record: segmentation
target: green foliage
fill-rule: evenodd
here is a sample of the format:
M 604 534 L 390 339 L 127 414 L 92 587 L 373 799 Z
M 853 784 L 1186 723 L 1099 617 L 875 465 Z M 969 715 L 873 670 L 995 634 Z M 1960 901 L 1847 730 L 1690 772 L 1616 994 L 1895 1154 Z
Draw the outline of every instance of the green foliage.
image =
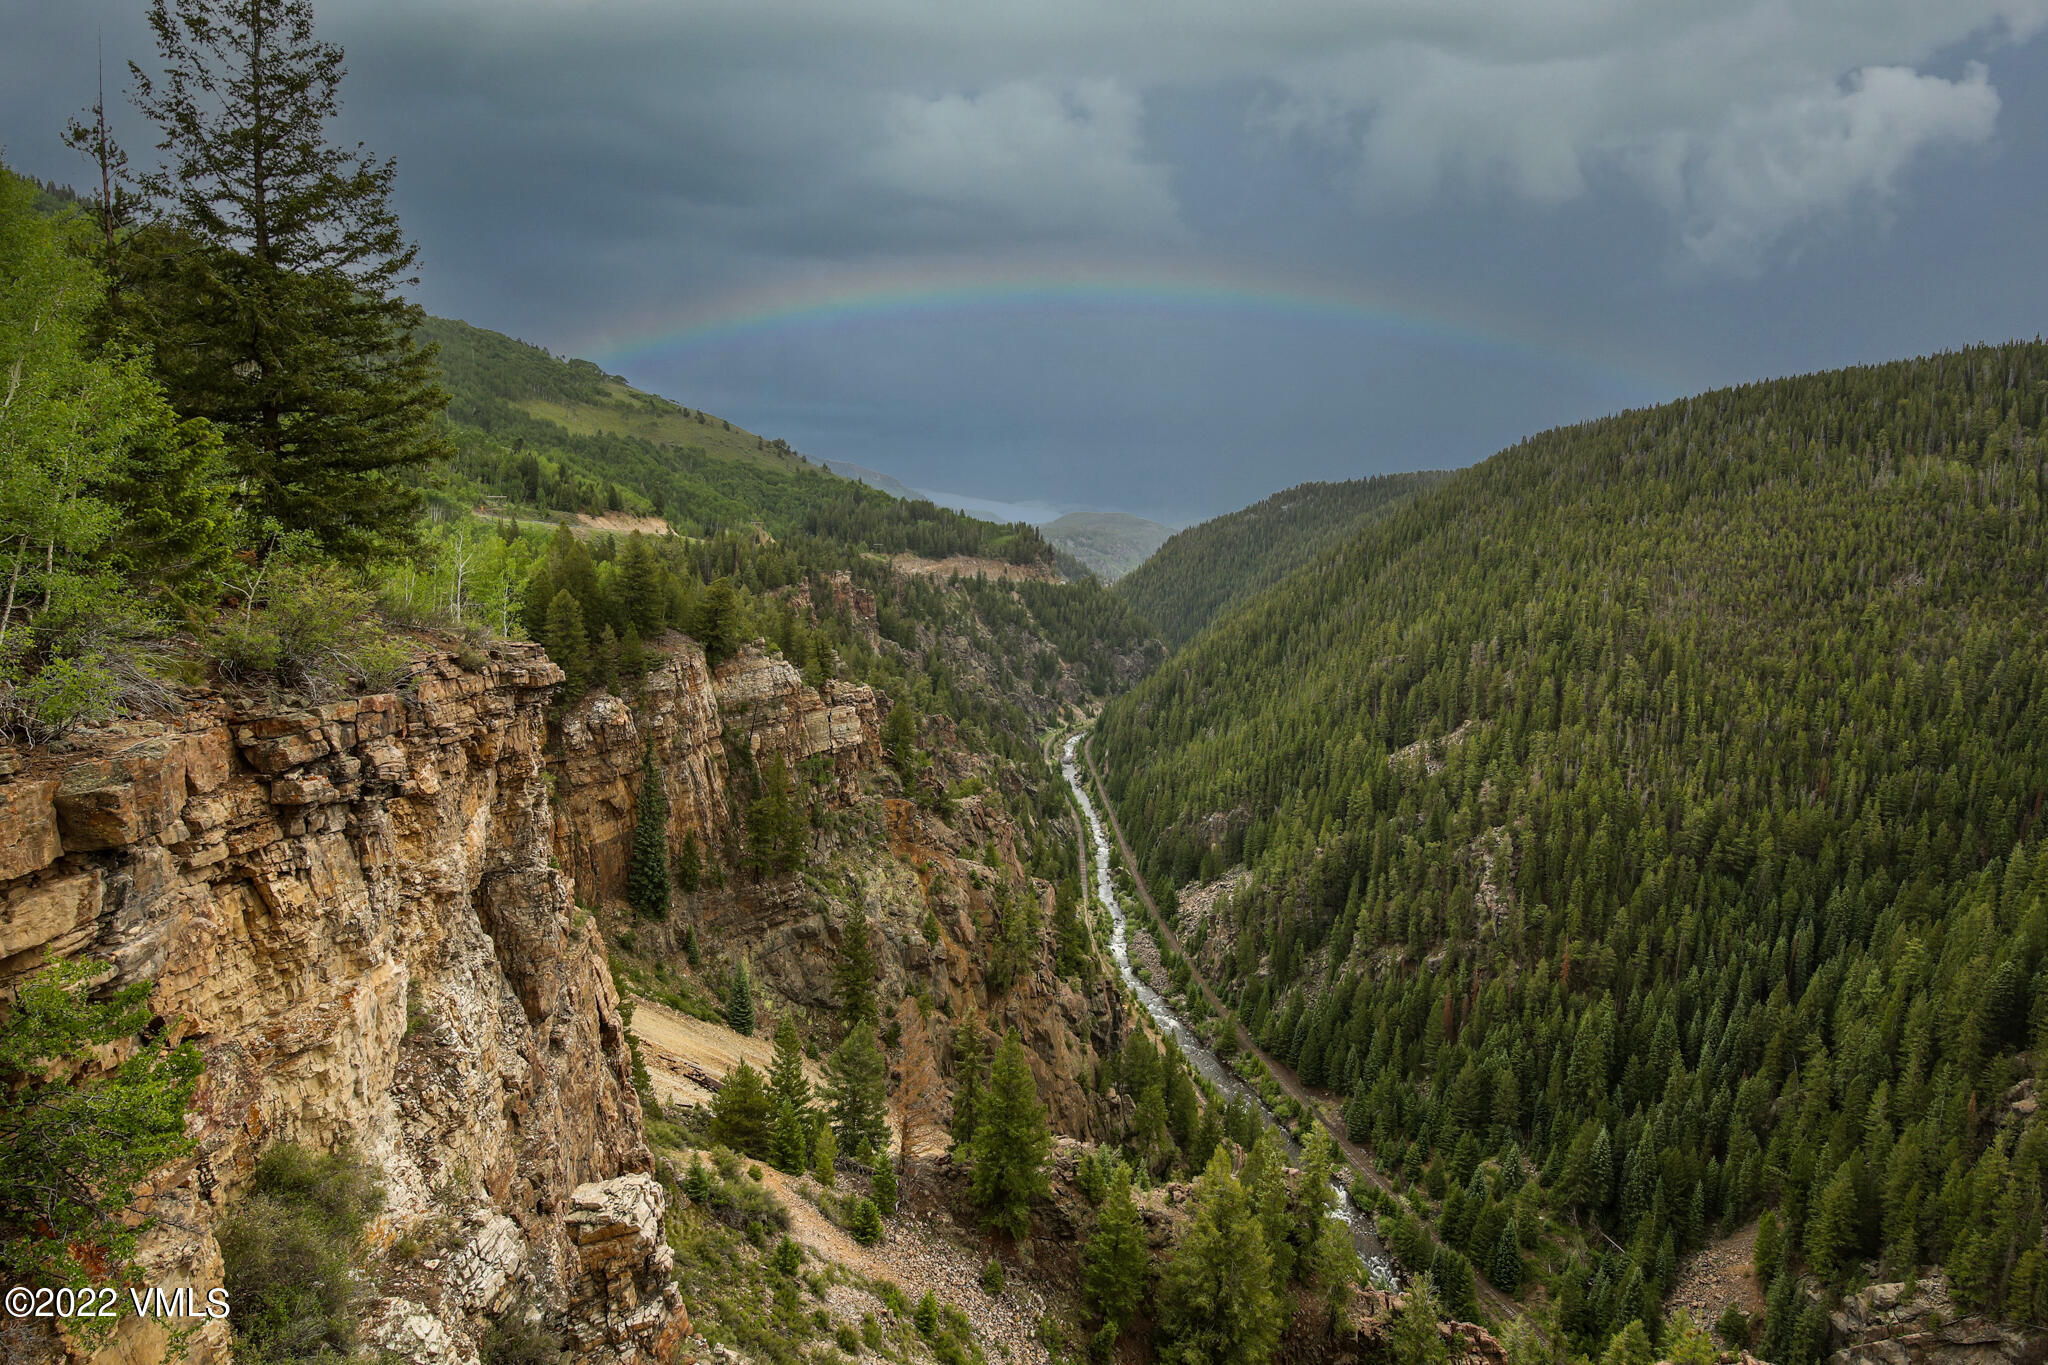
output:
M 774 1053 L 769 1074 L 770 1095 L 779 1103 L 786 1103 L 802 1118 L 808 1121 L 812 1094 L 811 1087 L 803 1069 L 804 1053 L 800 1036 L 793 1018 L 786 1014 L 778 1023 L 774 1036 Z
M 1142 564 L 1116 582 L 1113 592 L 1154 625 L 1175 648 L 1185 644 L 1210 623 L 1284 579 L 1288 573 L 1449 477 L 1442 472 L 1428 471 L 1379 476 L 1340 483 L 1307 483 L 1279 492 L 1259 503 L 1174 534 Z
M 854 1201 L 848 1216 L 848 1231 L 861 1245 L 877 1245 L 884 1239 L 885 1230 L 879 1210 L 873 1200 L 866 1197 L 858 1197 Z
M 956 1159 L 971 1162 L 973 1140 L 982 1118 L 982 1100 L 986 1086 L 987 1051 L 979 1021 L 970 1013 L 962 1017 L 954 1032 L 952 1050 L 954 1085 L 950 1131 L 954 1143 Z
M 1656 1357 L 1647 1331 L 1639 1320 L 1632 1320 L 1614 1334 L 1600 1358 L 1599 1365 L 1651 1365 Z
M 858 1152 L 863 1146 L 879 1153 L 886 1150 L 888 1131 L 886 1107 L 887 1060 L 880 1047 L 872 1021 L 856 1022 L 838 1048 L 828 1055 L 824 1063 L 829 1083 L 827 1102 L 841 1151 Z
M 984 1293 L 992 1297 L 999 1297 L 1005 1288 L 1006 1276 L 1001 1262 L 992 1256 L 985 1263 L 980 1273 L 979 1280 Z
M 808 838 L 808 822 L 793 789 L 788 765 L 782 755 L 776 752 L 760 770 L 760 789 L 748 808 L 745 818 L 745 867 L 759 877 L 784 876 L 801 868 Z
M 774 1108 L 760 1074 L 743 1060 L 725 1078 L 722 1086 L 713 1099 L 709 1132 L 711 1139 L 748 1155 L 766 1159 L 770 1153 Z
M 1190 640 L 1175 661 L 1108 706 L 1097 728 L 1109 792 L 1156 885 L 1181 885 L 1207 862 L 1246 863 L 1252 879 L 1228 901 L 1211 977 L 1285 1065 L 1351 1098 L 1346 1123 L 1391 1163 L 1409 1158 L 1468 1238 L 1487 1210 L 1462 1173 L 1517 1148 L 1543 1173 L 1518 1210 L 1521 1235 L 1586 1245 L 1575 1345 L 1594 1355 L 1631 1320 L 1651 1321 L 1684 1253 L 1775 1208 L 1784 1245 L 1758 1249 L 1767 1272 L 1802 1264 L 1838 1285 L 1874 1255 L 1894 1274 L 1930 1261 L 1987 1308 L 2036 1294 L 2018 1269 L 2048 1146 L 2039 1121 L 1990 1101 L 2037 1071 L 2048 947 L 2048 864 L 2035 809 L 2048 759 L 2039 583 L 2048 575 L 2048 346 L 2030 342 L 1746 387 L 1543 434 L 1404 502 Z
M 837 1138 L 830 1124 L 824 1124 L 817 1128 L 811 1147 L 811 1172 L 826 1189 L 832 1189 L 836 1183 Z
M 524 1304 L 516 1303 L 493 1323 L 477 1346 L 481 1365 L 558 1365 L 563 1349 L 562 1337 L 530 1318 Z
M 157 632 L 143 599 L 160 586 L 217 564 L 225 550 L 228 521 L 217 463 L 218 440 L 204 423 L 180 422 L 140 359 L 90 343 L 87 320 L 104 297 L 104 279 L 68 248 L 69 228 L 34 212 L 28 184 L 0 166 L 0 374 L 5 376 L 0 428 L 0 723 L 19 728 L 34 742 L 57 738 L 77 725 L 107 719 L 134 688 L 152 686 L 135 661 L 137 642 Z M 193 519 L 181 528 L 170 521 L 181 514 Z
M 1447 1365 L 1451 1357 L 1450 1347 L 1439 1327 L 1443 1314 L 1433 1285 L 1426 1275 L 1416 1277 L 1410 1281 L 1389 1330 L 1389 1345 L 1392 1356 L 1403 1365 Z
M 370 1170 L 346 1151 L 320 1154 L 289 1143 L 272 1147 L 259 1162 L 248 1194 L 230 1210 L 218 1233 L 225 1270 L 224 1282 L 233 1308 L 236 1359 L 270 1363 L 345 1358 L 353 1345 L 357 1306 L 363 1294 L 355 1265 L 367 1220 L 382 1206 L 383 1193 Z
M 835 975 L 841 1018 L 851 1028 L 856 1028 L 861 1021 L 874 1022 L 878 1016 L 875 995 L 876 968 L 870 924 L 864 907 L 857 905 L 850 910 L 846 928 L 841 940 Z
M 988 1089 L 979 1106 L 979 1116 L 972 1147 L 972 1197 L 985 1224 L 1020 1238 L 1028 1232 L 1031 1202 L 1049 1191 L 1044 1165 L 1051 1146 L 1051 1136 L 1022 1043 L 1013 1029 L 1001 1045 L 991 1066 Z
M 668 804 L 662 775 L 655 763 L 651 744 L 643 755 L 642 780 L 631 847 L 627 884 L 627 898 L 639 917 L 658 920 L 667 918 L 672 894 L 667 855 L 667 826 Z M 685 852 L 694 852 L 693 838 Z
M 899 701 L 892 706 L 884 723 L 881 740 L 885 754 L 901 776 L 908 777 L 914 773 L 919 757 L 915 748 L 917 729 L 917 717 L 908 702 Z
M 150 1172 L 191 1150 L 183 1119 L 202 1066 L 195 1048 L 167 1048 L 162 1031 L 153 1031 L 127 1059 L 103 1070 L 95 1050 L 144 1034 L 151 1022 L 147 982 L 122 987 L 102 1002 L 90 999 L 90 983 L 106 969 L 101 964 L 72 959 L 45 966 L 21 984 L 0 1026 L 0 1268 L 11 1280 L 54 1287 L 106 1280 L 125 1284 L 135 1275 L 130 1259 L 147 1220 L 136 1207 L 137 1189 Z
M 1150 1258 L 1144 1230 L 1132 1198 L 1128 1170 L 1118 1166 L 1102 1202 L 1094 1231 L 1082 1251 L 1083 1295 L 1088 1306 L 1101 1320 L 1107 1342 L 1113 1342 L 1141 1310 L 1148 1286 Z
M 872 1181 L 875 1202 L 879 1210 L 885 1214 L 895 1213 L 899 1198 L 899 1184 L 893 1160 L 886 1151 L 878 1153 Z
M 337 113 L 342 52 L 314 38 L 310 0 L 153 0 L 150 18 L 164 71 L 153 76 L 131 65 L 136 105 L 156 126 L 167 163 L 144 183 L 180 242 L 139 279 L 158 374 L 180 412 L 209 420 L 221 432 L 248 511 L 311 538 L 327 553 L 361 560 L 409 536 L 419 499 L 399 474 L 447 454 L 436 419 L 447 399 L 435 381 L 433 352 L 414 339 L 425 314 L 399 294 L 417 257 L 388 203 L 396 166 L 327 143 L 326 126 Z
M 752 1036 L 756 1024 L 750 973 L 746 960 L 742 957 L 731 972 L 724 1007 L 724 1016 L 727 1026 L 743 1036 Z
M 373 678 L 389 688 L 397 667 L 410 660 L 410 649 L 385 634 L 375 618 L 373 598 L 333 565 L 280 553 L 253 567 L 235 585 L 243 596 L 240 610 L 217 624 L 207 642 L 221 676 L 247 685 L 265 681 L 315 697 L 332 696 L 352 686 L 367 686 Z
M 1261 1365 L 1271 1357 L 1283 1325 L 1284 1309 L 1274 1293 L 1271 1260 L 1263 1231 L 1244 1190 L 1231 1171 L 1225 1150 L 1219 1147 L 1194 1189 L 1192 1220 L 1160 1279 L 1157 1345 L 1158 1358 L 1179 1365 Z

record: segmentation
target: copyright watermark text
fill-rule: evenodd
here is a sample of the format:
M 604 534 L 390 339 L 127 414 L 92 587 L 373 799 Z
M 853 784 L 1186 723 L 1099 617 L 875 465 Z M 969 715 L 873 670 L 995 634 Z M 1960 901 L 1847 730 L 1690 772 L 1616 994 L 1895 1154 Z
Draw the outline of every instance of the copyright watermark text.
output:
M 229 1316 L 229 1295 L 223 1287 L 203 1291 L 187 1286 L 167 1290 L 160 1287 L 113 1287 L 59 1288 L 12 1286 L 0 1298 L 7 1318 L 106 1319 L 134 1316 L 180 1320 L 220 1319 Z

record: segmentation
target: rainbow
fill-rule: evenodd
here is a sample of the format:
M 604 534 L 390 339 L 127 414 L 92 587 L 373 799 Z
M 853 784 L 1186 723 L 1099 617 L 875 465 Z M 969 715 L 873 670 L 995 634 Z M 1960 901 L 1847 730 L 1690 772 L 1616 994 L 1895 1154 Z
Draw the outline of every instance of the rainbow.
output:
M 1660 391 L 1669 379 L 1644 372 L 1640 357 L 1608 353 L 1606 347 L 1577 338 L 1565 339 L 1402 298 L 1393 290 L 1369 291 L 1347 284 L 1201 266 L 1132 263 L 994 267 L 976 264 L 867 272 L 849 277 L 796 278 L 692 305 L 676 316 L 631 318 L 583 343 L 594 360 L 612 370 L 749 339 L 963 315 L 1042 310 L 1152 312 L 1160 314 L 1260 316 L 1363 330 L 1373 334 L 1518 355 L 1548 365 L 1570 367 L 1627 392 Z

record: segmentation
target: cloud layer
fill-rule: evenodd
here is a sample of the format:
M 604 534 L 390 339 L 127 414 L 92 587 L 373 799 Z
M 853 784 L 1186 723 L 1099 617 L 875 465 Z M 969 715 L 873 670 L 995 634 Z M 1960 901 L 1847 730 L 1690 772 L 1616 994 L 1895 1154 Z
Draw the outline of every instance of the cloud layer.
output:
M 1197 171 L 1160 149 L 1151 112 L 1161 97 L 1207 90 L 1238 101 L 1245 126 L 1336 153 L 1332 171 L 1365 215 L 1479 201 L 1552 209 L 1618 181 L 1660 207 L 1673 244 L 1707 265 L 1747 271 L 1797 250 L 1803 233 L 1883 208 L 1922 159 L 1991 141 L 2001 100 L 1979 58 L 2030 37 L 2048 23 L 2048 0 L 1731 0 L 1696 6 L 1653 0 L 1309 0 L 1251 7 L 1231 0 L 1109 6 L 1078 0 L 1023 5 L 932 0 L 794 1 L 772 5 L 715 0 L 681 9 L 647 0 L 565 6 L 550 0 L 452 4 L 429 20 L 374 0 L 340 12 L 344 34 L 525 117 L 573 130 L 596 161 L 645 144 L 642 166 L 686 197 L 715 199 L 740 238 L 799 246 L 825 232 L 841 243 L 997 246 L 1054 239 L 1168 242 L 1186 233 L 1177 181 Z

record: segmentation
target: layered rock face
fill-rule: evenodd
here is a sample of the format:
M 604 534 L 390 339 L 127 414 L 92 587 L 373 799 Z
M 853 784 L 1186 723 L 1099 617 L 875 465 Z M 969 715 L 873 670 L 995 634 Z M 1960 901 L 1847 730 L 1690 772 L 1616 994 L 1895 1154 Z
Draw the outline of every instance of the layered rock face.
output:
M 713 674 L 696 642 L 682 639 L 673 654 L 646 676 L 631 704 L 603 692 L 584 699 L 565 714 L 551 770 L 562 818 L 555 824 L 558 859 L 574 880 L 577 901 L 590 906 L 624 898 L 644 754 L 651 750 L 669 802 L 668 843 L 673 851 L 691 837 L 713 858 L 734 825 L 735 805 L 727 788 L 736 749 L 757 764 L 779 756 L 795 772 L 809 760 L 819 760 L 830 770 L 840 798 L 850 796 L 855 778 L 881 760 L 879 707 L 872 688 L 833 681 L 818 689 L 807 688 L 794 668 L 756 643 L 743 648 Z
M 723 883 L 678 900 L 667 923 L 634 925 L 639 940 L 673 955 L 684 925 L 694 924 L 708 950 L 748 958 L 761 988 L 802 1010 L 823 1013 L 837 1008 L 834 973 L 854 915 L 869 917 L 879 996 L 888 1007 L 915 986 L 943 1009 L 931 1020 L 936 1051 L 947 1053 L 951 1020 L 974 1012 L 999 1031 L 1017 1027 L 1030 1053 L 1041 1095 L 1058 1130 L 1087 1138 L 1103 1131 L 1099 1102 L 1086 1087 L 1096 1057 L 1111 1047 L 1112 992 L 1085 995 L 1041 965 L 1050 958 L 1049 937 L 1019 980 L 990 990 L 990 941 L 1003 911 L 1022 913 L 1022 900 L 1042 896 L 1024 872 L 1007 817 L 977 797 L 966 798 L 943 820 L 864 782 L 882 765 L 881 702 L 869 686 L 831 682 L 813 690 L 785 660 L 754 643 L 711 671 L 696 643 L 684 640 L 628 702 L 602 693 L 583 699 L 565 714 L 551 768 L 559 816 L 555 825 L 558 862 L 572 874 L 579 903 L 606 907 L 623 902 L 646 753 L 651 751 L 669 803 L 668 844 L 672 853 L 694 838 L 708 863 L 724 859 Z M 754 881 L 733 871 L 740 820 L 754 780 L 740 768 L 785 762 L 830 812 L 807 854 L 809 875 Z M 940 770 L 967 777 L 967 760 L 948 743 L 944 718 L 933 717 Z
M 1830 1318 L 1830 1365 L 2009 1365 L 2042 1359 L 2048 1338 L 2039 1332 L 2004 1325 L 1982 1317 L 1960 1313 L 1948 1297 L 1946 1281 L 1939 1275 L 1913 1286 L 1897 1283 L 1875 1285 L 1844 1299 Z
M 197 1151 L 160 1180 L 160 1223 L 145 1248 L 152 1279 L 209 1288 L 221 1281 L 212 1228 L 272 1142 L 352 1148 L 382 1175 L 387 1204 L 372 1233 L 386 1242 L 433 1210 L 458 1212 L 445 1272 L 378 1306 L 369 1336 L 415 1358 L 471 1361 L 486 1318 L 517 1304 L 563 1333 L 579 1361 L 613 1365 L 663 1358 L 687 1327 L 674 1296 L 620 1014 L 596 925 L 575 910 L 570 877 L 551 865 L 557 829 L 544 772 L 545 704 L 560 673 L 535 646 L 503 645 L 479 672 L 437 656 L 402 694 L 366 697 L 301 711 L 213 703 L 184 720 L 14 765 L 0 796 L 0 990 L 50 957 L 85 955 L 112 963 L 112 980 L 153 982 L 152 1007 L 205 1054 L 208 1069 L 192 1108 Z M 148 1324 L 129 1319 L 107 1359 L 150 1360 L 162 1348 Z M 202 1331 L 191 1359 L 224 1359 L 224 1328 Z

